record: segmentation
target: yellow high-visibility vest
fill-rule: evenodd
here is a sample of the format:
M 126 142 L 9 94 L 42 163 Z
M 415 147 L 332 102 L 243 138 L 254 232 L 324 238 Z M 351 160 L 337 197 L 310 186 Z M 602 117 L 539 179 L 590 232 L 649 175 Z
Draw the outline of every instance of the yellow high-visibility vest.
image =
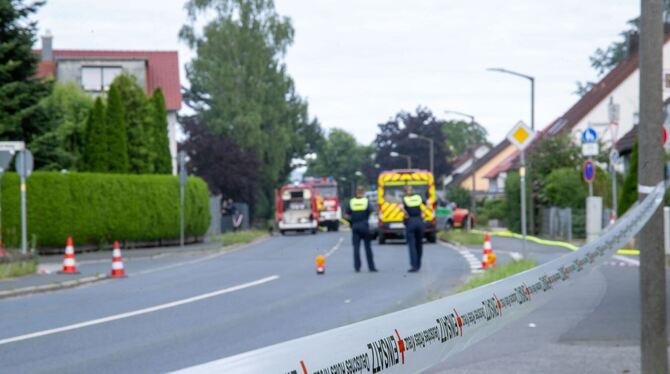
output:
M 423 203 L 421 196 L 417 194 L 413 194 L 415 195 L 408 196 L 404 196 L 403 199 L 404 202 L 407 207 L 420 207 Z
M 366 198 L 352 198 L 350 201 L 350 209 L 355 212 L 359 211 L 363 211 L 367 210 L 368 206 L 368 199 Z

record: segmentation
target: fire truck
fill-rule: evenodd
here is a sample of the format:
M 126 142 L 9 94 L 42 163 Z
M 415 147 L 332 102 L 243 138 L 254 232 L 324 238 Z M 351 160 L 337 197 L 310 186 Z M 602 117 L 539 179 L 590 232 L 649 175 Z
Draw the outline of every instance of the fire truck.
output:
M 285 185 L 275 191 L 276 223 L 279 230 L 282 235 L 289 231 L 300 232 L 309 232 L 316 234 L 319 223 L 319 213 L 316 193 L 311 186 L 303 183 L 304 184 Z
M 338 195 L 337 182 L 331 177 L 306 177 L 303 182 L 312 188 L 316 195 L 317 202 L 317 206 L 319 213 L 319 225 L 327 228 L 328 231 L 338 231 L 340 220 L 342 216 L 341 207 Z

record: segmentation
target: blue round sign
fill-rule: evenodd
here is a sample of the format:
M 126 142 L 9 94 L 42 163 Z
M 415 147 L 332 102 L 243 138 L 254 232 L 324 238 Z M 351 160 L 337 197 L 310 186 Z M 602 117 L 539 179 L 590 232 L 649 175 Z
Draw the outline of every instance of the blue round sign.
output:
M 582 133 L 582 142 L 585 143 L 595 143 L 597 138 L 597 132 L 592 128 L 586 128 Z
M 594 180 L 596 173 L 596 169 L 594 164 L 592 160 L 588 160 L 584 163 L 583 170 L 583 177 L 586 182 L 590 183 Z

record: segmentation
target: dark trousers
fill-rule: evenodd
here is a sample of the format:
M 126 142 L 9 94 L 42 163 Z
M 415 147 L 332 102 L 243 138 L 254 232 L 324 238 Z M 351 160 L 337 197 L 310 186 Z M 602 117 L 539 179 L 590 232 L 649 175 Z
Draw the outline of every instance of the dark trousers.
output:
M 423 246 L 424 223 L 422 217 L 411 217 L 406 223 L 406 238 L 409 248 L 410 264 L 412 268 L 420 269 L 423 250 L 422 244 Z
M 364 243 L 366 258 L 369 270 L 375 269 L 371 244 L 369 229 L 367 222 L 362 222 L 360 223 L 354 223 L 352 226 L 352 239 L 354 251 L 354 266 L 355 270 L 359 271 L 361 267 L 360 252 L 360 243 L 362 239 Z

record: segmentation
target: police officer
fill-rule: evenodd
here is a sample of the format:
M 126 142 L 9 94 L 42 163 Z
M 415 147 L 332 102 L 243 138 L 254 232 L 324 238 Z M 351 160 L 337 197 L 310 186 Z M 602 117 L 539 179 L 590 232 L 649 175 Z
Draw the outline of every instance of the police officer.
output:
M 405 195 L 403 198 L 403 209 L 405 214 L 406 238 L 409 247 L 410 263 L 410 268 L 407 272 L 418 272 L 421 267 L 421 262 L 423 247 L 424 222 L 422 216 L 422 212 L 426 202 L 425 198 L 419 194 L 415 194 L 411 185 L 405 185 Z
M 358 186 L 356 190 L 356 197 L 351 199 L 345 212 L 351 225 L 353 246 L 354 250 L 354 270 L 359 273 L 361 267 L 360 252 L 360 241 L 363 239 L 368 267 L 370 272 L 378 272 L 374 264 L 373 255 L 371 247 L 371 241 L 368 223 L 369 216 L 371 213 L 371 208 L 368 199 L 364 197 L 365 190 L 362 186 Z

